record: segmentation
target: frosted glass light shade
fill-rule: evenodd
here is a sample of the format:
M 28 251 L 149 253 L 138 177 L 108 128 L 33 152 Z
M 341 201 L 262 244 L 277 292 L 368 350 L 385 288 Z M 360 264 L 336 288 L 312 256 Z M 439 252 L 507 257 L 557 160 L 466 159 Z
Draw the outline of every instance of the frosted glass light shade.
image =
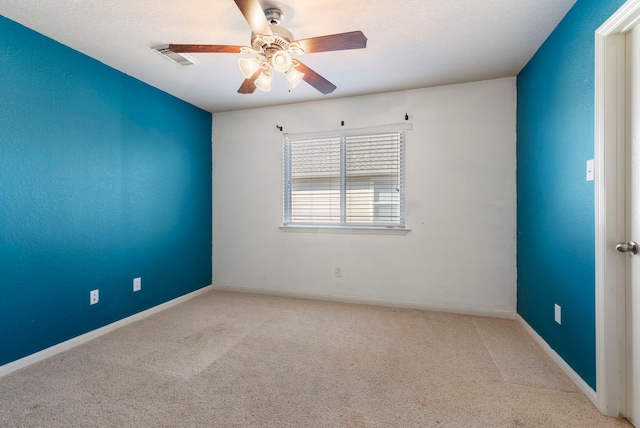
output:
M 273 69 L 279 72 L 284 73 L 290 69 L 292 61 L 290 55 L 285 51 L 277 51 L 272 57 L 271 61 Z
M 266 92 L 271 90 L 271 84 L 272 76 L 271 74 L 264 71 L 263 71 L 255 81 L 254 83 L 257 89 L 259 89 Z
M 291 88 L 295 88 L 300 82 L 304 76 L 304 74 L 299 71 L 294 67 L 290 67 L 290 68 L 285 74 L 285 76 L 289 82 L 291 86 Z
M 238 62 L 240 69 L 242 73 L 246 78 L 250 78 L 260 67 L 260 63 L 259 59 L 255 57 L 249 58 L 240 58 Z

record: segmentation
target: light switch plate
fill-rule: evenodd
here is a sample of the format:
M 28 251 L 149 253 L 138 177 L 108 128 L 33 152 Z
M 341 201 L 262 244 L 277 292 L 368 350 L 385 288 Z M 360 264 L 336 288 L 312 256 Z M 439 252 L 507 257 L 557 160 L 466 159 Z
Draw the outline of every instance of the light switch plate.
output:
M 594 159 L 591 159 L 587 161 L 587 165 L 586 180 L 589 181 L 594 181 L 595 173 L 594 169 L 595 167 L 594 163 Z

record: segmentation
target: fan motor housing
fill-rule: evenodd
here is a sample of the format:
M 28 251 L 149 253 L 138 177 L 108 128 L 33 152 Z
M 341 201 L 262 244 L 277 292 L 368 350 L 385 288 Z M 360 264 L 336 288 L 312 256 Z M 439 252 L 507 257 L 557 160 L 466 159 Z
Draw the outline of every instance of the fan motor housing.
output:
M 273 33 L 273 37 L 269 36 L 258 35 L 252 32 L 251 43 L 252 48 L 257 51 L 261 51 L 269 47 L 284 50 L 288 48 L 290 42 L 294 39 L 292 34 L 285 28 L 278 25 L 270 25 L 271 29 Z

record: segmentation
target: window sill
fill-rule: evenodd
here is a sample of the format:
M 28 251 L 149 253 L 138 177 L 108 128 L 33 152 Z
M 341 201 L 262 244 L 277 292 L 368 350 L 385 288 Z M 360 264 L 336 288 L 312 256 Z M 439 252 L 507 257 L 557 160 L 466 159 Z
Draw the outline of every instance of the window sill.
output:
M 299 225 L 290 225 L 286 226 L 279 226 L 280 230 L 284 232 L 305 233 L 324 233 L 347 234 L 373 234 L 396 235 L 405 235 L 411 230 L 406 228 L 369 227 L 363 226 L 321 226 Z

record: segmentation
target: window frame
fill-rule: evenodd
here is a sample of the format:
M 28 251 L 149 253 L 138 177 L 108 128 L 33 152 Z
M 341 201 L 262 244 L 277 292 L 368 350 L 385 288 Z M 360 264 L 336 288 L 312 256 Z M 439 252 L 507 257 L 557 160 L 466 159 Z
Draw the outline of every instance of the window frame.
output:
M 412 125 L 407 123 L 394 125 L 371 128 L 329 131 L 319 133 L 283 134 L 283 222 L 280 230 L 309 232 L 328 231 L 336 233 L 349 232 L 362 232 L 367 233 L 376 232 L 405 234 L 410 230 L 406 228 L 405 192 L 405 181 L 406 169 L 405 165 L 406 151 L 406 131 L 412 129 Z M 393 223 L 383 222 L 366 222 L 356 223 L 347 221 L 347 195 L 346 184 L 348 171 L 346 165 L 347 142 L 349 138 L 373 136 L 392 133 L 398 133 L 398 199 L 397 209 L 399 210 L 398 221 Z M 297 141 L 319 139 L 340 139 L 340 222 L 292 222 L 292 190 L 291 176 L 292 168 L 291 145 Z M 371 176 L 373 182 L 375 176 Z M 371 190 L 375 193 L 375 189 Z

